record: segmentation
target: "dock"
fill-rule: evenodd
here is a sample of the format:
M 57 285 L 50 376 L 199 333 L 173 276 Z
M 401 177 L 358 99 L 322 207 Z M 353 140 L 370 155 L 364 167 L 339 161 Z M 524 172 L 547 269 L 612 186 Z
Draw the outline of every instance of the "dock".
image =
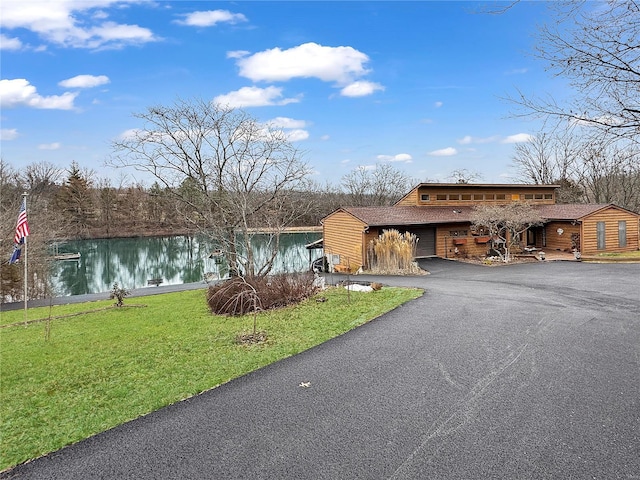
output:
M 54 259 L 57 260 L 63 261 L 70 260 L 78 260 L 81 258 L 81 254 L 79 252 L 75 253 L 67 253 L 54 255 Z

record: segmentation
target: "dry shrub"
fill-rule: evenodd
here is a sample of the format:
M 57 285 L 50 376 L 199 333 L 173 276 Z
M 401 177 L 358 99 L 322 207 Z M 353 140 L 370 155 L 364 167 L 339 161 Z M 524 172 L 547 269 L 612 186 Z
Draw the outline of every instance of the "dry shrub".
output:
M 369 243 L 367 252 L 370 269 L 372 273 L 390 274 L 405 273 L 418 273 L 419 269 L 414 262 L 418 240 L 416 235 L 406 232 L 402 234 L 397 230 L 391 229 L 389 230 L 384 230 L 380 236 Z
M 207 299 L 212 313 L 237 316 L 262 310 L 268 310 L 298 303 L 316 293 L 317 289 L 314 285 L 314 277 L 310 272 L 298 274 L 281 274 L 270 276 L 236 277 L 224 282 L 209 287 Z

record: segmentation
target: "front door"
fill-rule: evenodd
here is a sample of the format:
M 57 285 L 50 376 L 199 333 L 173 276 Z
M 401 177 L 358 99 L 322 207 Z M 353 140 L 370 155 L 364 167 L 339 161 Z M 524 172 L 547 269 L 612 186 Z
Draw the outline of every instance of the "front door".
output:
M 536 231 L 532 228 L 531 228 L 527 230 L 526 241 L 526 246 L 536 246 Z

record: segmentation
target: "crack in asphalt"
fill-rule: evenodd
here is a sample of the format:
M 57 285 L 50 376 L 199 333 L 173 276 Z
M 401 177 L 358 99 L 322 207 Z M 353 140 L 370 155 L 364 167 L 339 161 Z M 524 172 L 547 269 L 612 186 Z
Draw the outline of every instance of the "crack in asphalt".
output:
M 387 479 L 391 480 L 401 478 L 402 473 L 433 438 L 452 434 L 472 420 L 477 411 L 478 399 L 490 385 L 510 367 L 518 361 L 529 345 L 525 343 L 502 358 L 496 368 L 476 382 L 466 395 L 452 406 L 441 414 L 423 436 L 420 443 L 402 463 Z

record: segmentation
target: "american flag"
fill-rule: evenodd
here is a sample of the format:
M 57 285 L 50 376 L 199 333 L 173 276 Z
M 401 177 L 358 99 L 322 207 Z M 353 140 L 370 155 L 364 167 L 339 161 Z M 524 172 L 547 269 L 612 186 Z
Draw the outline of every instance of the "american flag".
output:
M 23 201 L 19 212 L 14 241 L 15 244 L 19 244 L 23 242 L 23 239 L 29 235 L 30 231 L 29 226 L 27 221 L 26 204 L 26 197 Z

